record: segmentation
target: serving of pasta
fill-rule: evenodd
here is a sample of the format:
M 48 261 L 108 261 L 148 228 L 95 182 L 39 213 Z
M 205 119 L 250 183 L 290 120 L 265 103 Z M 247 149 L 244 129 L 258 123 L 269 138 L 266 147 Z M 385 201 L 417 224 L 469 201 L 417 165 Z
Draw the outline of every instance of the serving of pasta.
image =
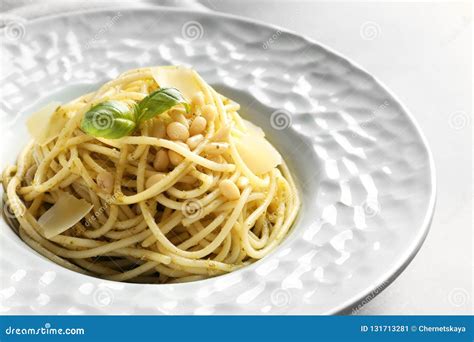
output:
M 26 124 L 33 139 L 20 154 L 15 164 L 6 168 L 2 173 L 5 207 L 16 222 L 19 236 L 32 248 L 55 263 L 74 271 L 110 280 L 143 283 L 173 283 L 199 280 L 231 272 L 265 257 L 279 245 L 293 226 L 300 207 L 298 192 L 287 166 L 277 150 L 268 142 L 262 129 L 239 116 L 239 105 L 214 90 L 193 70 L 185 67 L 165 66 L 136 69 L 126 72 L 93 92 L 64 104 L 52 103 L 30 116 Z

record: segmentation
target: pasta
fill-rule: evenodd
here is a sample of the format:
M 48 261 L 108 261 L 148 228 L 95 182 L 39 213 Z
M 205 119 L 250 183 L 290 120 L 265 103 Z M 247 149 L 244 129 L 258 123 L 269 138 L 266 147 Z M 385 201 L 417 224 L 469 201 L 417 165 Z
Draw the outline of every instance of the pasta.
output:
M 158 67 L 130 70 L 95 91 L 55 108 L 52 121 L 57 123 L 42 129 L 19 155 L 16 164 L 5 169 L 2 178 L 9 208 L 18 222 L 18 234 L 31 248 L 60 265 L 75 271 L 111 280 L 145 283 L 168 283 L 194 281 L 231 272 L 266 256 L 286 237 L 296 218 L 300 204 L 297 189 L 286 165 L 278 153 L 265 139 L 261 129 L 240 117 L 238 104 L 216 92 L 194 70 L 178 67 Z M 113 135 L 127 129 L 129 133 L 118 138 L 98 137 L 85 133 L 83 121 L 95 107 L 108 101 L 117 101 L 129 108 L 137 105 L 146 102 L 150 94 L 165 89 L 163 85 L 171 85 L 185 95 L 186 103 L 174 105 L 161 114 L 142 122 L 135 128 L 127 128 L 126 115 L 115 123 Z M 58 120 L 65 120 L 58 129 Z M 42 126 L 46 114 L 42 113 Z

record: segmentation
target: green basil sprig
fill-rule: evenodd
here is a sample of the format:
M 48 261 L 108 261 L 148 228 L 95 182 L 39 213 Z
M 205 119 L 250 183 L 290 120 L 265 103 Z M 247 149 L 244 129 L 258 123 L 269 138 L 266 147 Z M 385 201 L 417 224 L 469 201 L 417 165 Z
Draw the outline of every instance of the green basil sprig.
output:
M 190 107 L 184 98 L 180 91 L 175 88 L 164 88 L 154 92 L 143 99 L 138 105 L 138 120 L 141 122 L 150 119 L 176 105 L 182 104 L 188 113 Z
M 92 136 L 110 139 L 117 139 L 130 134 L 143 122 L 163 113 L 169 109 L 177 105 L 183 105 L 187 112 L 191 108 L 178 89 L 172 88 L 161 88 L 150 94 L 136 105 L 130 106 L 123 102 L 117 101 L 108 101 L 100 103 L 91 108 L 84 116 L 81 123 L 81 129 L 86 133 Z
M 105 101 L 107 102 L 100 103 L 91 108 L 88 112 L 86 112 L 81 123 L 81 129 L 86 133 L 95 137 L 101 137 L 111 139 L 115 139 L 120 138 L 133 132 L 137 126 L 136 119 L 136 106 L 130 107 L 125 103 L 118 101 Z

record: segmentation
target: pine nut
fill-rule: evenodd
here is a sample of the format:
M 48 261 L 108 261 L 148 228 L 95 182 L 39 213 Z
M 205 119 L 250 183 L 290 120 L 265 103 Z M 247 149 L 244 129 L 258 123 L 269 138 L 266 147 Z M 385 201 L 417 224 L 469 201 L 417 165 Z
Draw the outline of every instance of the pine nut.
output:
M 176 166 L 180 164 L 185 158 L 180 154 L 172 150 L 169 150 L 168 153 L 169 160 L 172 165 Z M 189 146 L 181 142 L 176 142 L 180 145 L 184 147 L 189 150 Z
M 156 121 L 154 125 L 152 131 L 152 136 L 160 139 L 165 137 L 166 135 L 166 128 L 163 122 L 161 121 Z
M 151 187 L 155 184 L 161 180 L 165 177 L 165 174 L 161 173 L 157 173 L 149 177 L 148 178 L 145 183 L 145 185 L 146 189 L 147 189 Z
M 178 122 L 182 124 L 187 128 L 189 128 L 189 123 L 188 121 L 182 112 L 174 110 L 170 112 L 170 117 L 171 117 L 173 121 Z
M 157 153 L 153 164 L 154 168 L 158 171 L 166 171 L 169 165 L 169 159 L 168 154 L 165 149 L 160 149 Z
M 191 150 L 193 150 L 204 140 L 204 136 L 202 134 L 198 134 L 191 137 L 186 140 L 186 144 L 188 145 Z
M 167 127 L 167 134 L 170 139 L 184 141 L 189 138 L 189 132 L 186 126 L 178 122 L 171 122 Z
M 202 133 L 206 128 L 207 124 L 207 120 L 203 117 L 199 116 L 192 121 L 189 131 L 189 134 L 192 136 Z
M 248 186 L 249 185 L 249 181 L 247 177 L 243 176 L 240 176 L 237 181 L 237 185 L 241 190 Z
M 215 106 L 216 105 L 208 104 L 210 105 L 205 105 L 202 109 L 202 117 L 203 117 L 208 121 L 206 122 L 210 122 L 214 121 L 217 115 L 217 110 Z
M 235 184 L 235 183 L 228 179 L 224 180 L 219 183 L 219 188 L 224 197 L 225 197 L 229 200 L 236 200 L 240 198 L 240 192 L 238 188 Z
M 194 107 L 200 108 L 205 104 L 205 100 L 204 95 L 202 92 L 197 92 L 192 98 L 192 103 Z

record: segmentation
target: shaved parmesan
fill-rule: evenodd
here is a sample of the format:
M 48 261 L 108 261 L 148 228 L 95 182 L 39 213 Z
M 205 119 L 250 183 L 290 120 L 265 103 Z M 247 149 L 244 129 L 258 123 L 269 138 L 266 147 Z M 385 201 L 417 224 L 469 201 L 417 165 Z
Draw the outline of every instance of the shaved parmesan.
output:
M 267 173 L 277 166 L 282 163 L 282 158 L 278 151 L 265 139 L 263 131 L 260 127 L 254 125 L 248 121 L 244 121 L 248 129 L 247 134 L 243 135 L 236 143 L 236 147 L 240 156 L 249 169 L 256 175 L 261 175 Z
M 57 202 L 40 217 L 38 221 L 39 225 L 42 227 L 45 237 L 49 239 L 62 233 L 77 223 L 92 209 L 93 205 L 82 199 L 78 199 L 72 195 L 66 192 L 61 194 Z
M 152 75 L 154 79 L 158 84 L 160 88 L 175 88 L 179 90 L 187 100 L 191 100 L 194 94 L 202 90 L 198 82 L 196 72 L 192 69 L 187 68 L 180 66 L 163 66 L 159 67 L 152 68 Z
M 57 110 L 61 104 L 58 102 L 51 102 L 40 110 L 32 114 L 27 121 L 27 127 L 30 134 L 39 145 L 44 146 L 58 136 L 60 132 L 67 122 L 68 118 L 65 112 Z
M 249 121 L 242 119 L 248 134 L 264 137 L 265 135 L 264 131 L 258 126 L 257 126 Z

